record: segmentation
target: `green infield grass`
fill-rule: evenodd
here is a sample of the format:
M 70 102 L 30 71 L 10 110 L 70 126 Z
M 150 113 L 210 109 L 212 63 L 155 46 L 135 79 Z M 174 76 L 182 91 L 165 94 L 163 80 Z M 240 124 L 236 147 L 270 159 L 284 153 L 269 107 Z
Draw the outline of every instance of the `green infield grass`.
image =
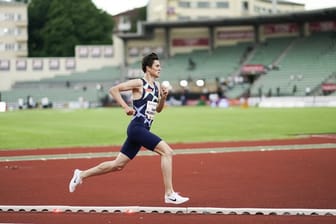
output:
M 238 108 L 225 109 L 205 107 L 168 107 L 161 113 L 156 115 L 152 128 L 153 132 L 157 134 L 169 143 L 245 140 L 291 138 L 300 135 L 336 133 L 336 108 L 292 108 L 288 109 Z M 98 109 L 76 110 L 29 110 L 0 113 L 0 149 L 22 149 L 85 146 L 121 145 L 126 137 L 126 130 L 130 117 L 126 116 L 121 108 L 100 108 Z

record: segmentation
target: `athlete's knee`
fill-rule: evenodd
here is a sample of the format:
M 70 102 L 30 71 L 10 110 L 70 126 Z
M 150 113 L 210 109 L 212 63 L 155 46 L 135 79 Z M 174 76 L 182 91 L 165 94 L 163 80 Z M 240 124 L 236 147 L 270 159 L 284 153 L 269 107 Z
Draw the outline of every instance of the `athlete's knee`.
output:
M 125 162 L 118 162 L 116 161 L 115 167 L 115 171 L 121 171 L 125 168 L 127 163 Z
M 166 143 L 163 141 L 161 142 L 160 142 L 155 150 L 158 153 L 162 156 L 171 157 L 173 156 L 174 152 L 170 146 Z
M 164 151 L 164 156 L 171 157 L 175 154 L 174 153 L 173 151 L 170 147 L 168 148 Z
M 113 161 L 109 161 L 101 163 L 97 168 L 99 169 L 101 173 L 117 171 L 122 171 L 126 165 L 126 163 L 115 160 Z
M 116 171 L 121 171 L 123 170 L 130 160 L 127 156 L 121 153 L 117 156 L 117 157 L 113 162 L 113 170 Z

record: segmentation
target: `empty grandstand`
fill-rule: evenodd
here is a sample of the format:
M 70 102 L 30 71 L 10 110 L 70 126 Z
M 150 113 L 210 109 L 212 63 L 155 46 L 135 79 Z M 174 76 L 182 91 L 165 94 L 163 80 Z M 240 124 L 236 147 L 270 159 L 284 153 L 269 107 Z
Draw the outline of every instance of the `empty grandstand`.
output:
M 251 96 L 257 96 L 261 95 L 270 96 L 301 96 L 318 94 L 323 82 L 325 81 L 336 72 L 336 66 L 335 62 L 336 58 L 336 38 L 335 33 L 329 32 L 321 32 L 319 33 L 314 33 L 307 37 L 296 38 L 288 51 L 283 54 L 281 60 L 277 62 L 278 69 L 268 71 L 266 74 L 261 76 L 253 85 L 251 89 Z
M 51 78 L 47 78 L 35 81 L 21 81 L 14 84 L 11 90 L 2 92 L 2 99 L 12 105 L 14 105 L 23 99 L 26 103 L 25 107 L 28 107 L 28 98 L 31 97 L 37 103 L 41 103 L 43 98 L 47 98 L 50 103 L 55 107 L 67 107 L 71 104 L 79 106 L 80 103 L 85 103 L 85 107 L 99 105 L 106 99 L 107 95 L 106 90 L 120 80 L 121 73 L 120 68 L 108 66 L 110 67 L 104 67 L 100 69 L 89 70 L 85 72 L 75 72 L 70 75 L 61 75 Z

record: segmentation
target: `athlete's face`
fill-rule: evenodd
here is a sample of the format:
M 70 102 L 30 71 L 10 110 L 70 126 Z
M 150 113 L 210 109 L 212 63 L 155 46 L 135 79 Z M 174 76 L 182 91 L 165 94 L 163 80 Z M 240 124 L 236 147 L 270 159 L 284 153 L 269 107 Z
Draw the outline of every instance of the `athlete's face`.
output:
M 156 78 L 160 77 L 160 74 L 161 68 L 159 60 L 154 60 L 153 65 L 150 67 L 148 67 L 148 72 L 149 70 L 150 75 Z

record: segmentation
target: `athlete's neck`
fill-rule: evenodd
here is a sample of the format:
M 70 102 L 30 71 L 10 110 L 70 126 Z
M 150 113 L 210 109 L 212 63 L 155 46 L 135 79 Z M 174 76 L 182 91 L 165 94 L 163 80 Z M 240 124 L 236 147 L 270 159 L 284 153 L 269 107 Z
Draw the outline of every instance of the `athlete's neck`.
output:
M 155 81 L 155 78 L 149 74 L 145 74 L 143 78 L 151 85 L 153 85 Z

